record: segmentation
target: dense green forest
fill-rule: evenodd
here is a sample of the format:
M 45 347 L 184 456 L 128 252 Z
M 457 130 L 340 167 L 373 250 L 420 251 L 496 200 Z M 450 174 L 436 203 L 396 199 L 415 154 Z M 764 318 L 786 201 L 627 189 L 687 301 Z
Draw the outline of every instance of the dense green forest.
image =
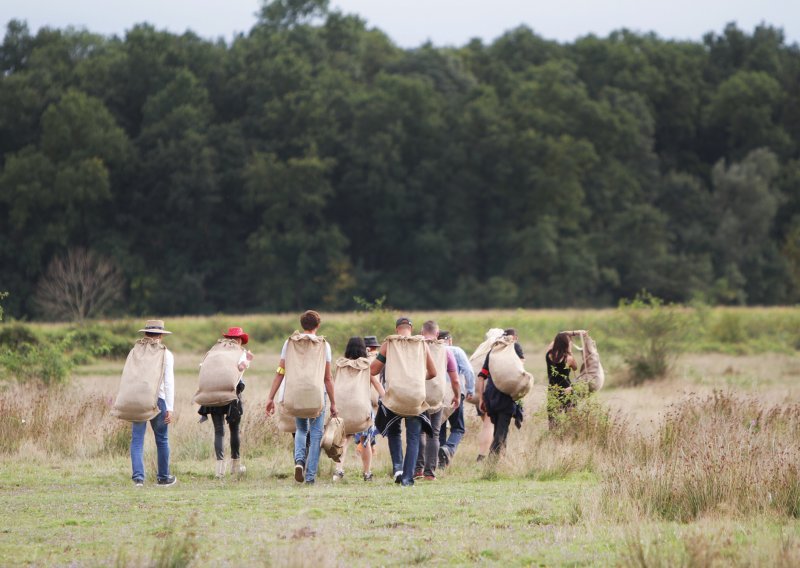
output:
M 262 4 L 251 32 L 225 43 L 137 24 L 122 37 L 106 37 L 83 30 L 43 28 L 33 35 L 23 21 L 9 22 L 0 51 L 0 286 L 8 316 L 49 317 L 34 293 L 48 278 L 48 265 L 71 250 L 89 250 L 121 273 L 116 312 L 159 314 L 354 308 L 354 295 L 372 299 L 385 295 L 390 306 L 409 308 L 607 306 L 644 289 L 667 300 L 735 304 L 781 304 L 800 299 L 800 47 L 787 44 L 781 30 L 763 24 L 751 32 L 732 25 L 692 43 L 621 31 L 604 38 L 588 36 L 566 44 L 547 40 L 526 27 L 514 28 L 488 45 L 477 39 L 463 46 L 402 49 L 357 16 L 329 10 L 326 0 L 278 0 Z

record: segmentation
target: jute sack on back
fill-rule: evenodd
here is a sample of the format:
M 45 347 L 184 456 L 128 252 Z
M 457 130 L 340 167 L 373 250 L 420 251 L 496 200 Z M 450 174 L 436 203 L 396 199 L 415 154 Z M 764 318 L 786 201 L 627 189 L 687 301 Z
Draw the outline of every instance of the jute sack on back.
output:
M 296 433 L 296 422 L 295 417 L 288 415 L 283 409 L 282 404 L 277 404 L 275 416 L 276 417 L 278 430 L 285 433 Z M 285 387 L 285 380 L 279 389 L 278 396 L 278 400 L 282 400 Z
M 216 344 L 209 350 L 200 366 L 198 389 L 193 398 L 194 403 L 203 406 L 223 406 L 237 399 L 236 389 L 241 373 L 238 368 L 239 360 L 244 350 L 236 340 L 225 338 L 218 340 Z
M 344 422 L 346 435 L 351 435 L 368 429 L 372 422 L 371 384 L 370 365 L 369 359 L 365 357 L 353 360 L 342 357 L 336 361 L 335 386 L 335 395 L 338 414 Z
M 429 411 L 437 411 L 442 408 L 445 392 L 446 383 L 449 383 L 449 378 L 447 374 L 447 348 L 444 341 L 432 340 L 426 340 L 427 345 L 436 369 L 436 377 L 425 382 L 426 392 L 426 398 L 425 400 L 429 407 Z
M 288 340 L 285 359 L 285 365 L 286 373 L 283 380 L 285 387 L 281 404 L 285 413 L 298 418 L 314 418 L 320 415 L 324 407 L 324 377 L 326 361 L 326 341 L 323 336 L 304 335 L 295 331 Z
M 158 391 L 164 376 L 166 348 L 163 344 L 150 338 L 145 337 L 137 341 L 133 348 L 129 353 L 124 367 L 117 396 L 111 414 L 120 419 L 132 422 L 148 421 L 158 415 L 160 411 L 157 404 L 158 400 Z
M 390 335 L 385 340 L 387 347 L 385 373 L 385 387 L 386 395 L 383 403 L 388 409 L 400 416 L 416 416 L 427 409 L 425 384 L 427 375 L 426 360 L 427 353 L 424 338 L 420 336 L 405 337 L 398 335 Z
M 590 392 L 595 392 L 599 390 L 603 387 L 605 379 L 605 373 L 600 360 L 595 342 L 588 334 L 582 335 L 583 349 L 582 353 L 583 363 L 580 372 L 575 381 L 587 383 Z
M 496 340 L 503 336 L 504 330 L 497 328 L 491 328 L 486 332 L 484 341 L 480 344 L 469 358 L 469 361 L 477 380 L 477 375 L 481 370 L 486 357 Z M 480 393 L 476 391 L 471 402 L 477 406 L 480 404 Z
M 516 400 L 523 398 L 531 389 L 533 385 L 533 376 L 525 370 L 522 361 L 517 355 L 514 348 L 515 340 L 511 337 L 501 337 L 492 346 L 489 358 L 489 371 L 496 388 Z

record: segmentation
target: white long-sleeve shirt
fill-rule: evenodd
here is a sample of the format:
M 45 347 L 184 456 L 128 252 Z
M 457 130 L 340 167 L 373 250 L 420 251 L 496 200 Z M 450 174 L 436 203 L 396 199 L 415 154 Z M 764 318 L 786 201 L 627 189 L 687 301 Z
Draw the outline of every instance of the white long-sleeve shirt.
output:
M 172 413 L 174 404 L 174 394 L 175 390 L 174 383 L 174 355 L 167 349 L 165 353 L 164 375 L 164 379 L 161 383 L 158 393 L 158 397 L 165 400 L 166 410 Z

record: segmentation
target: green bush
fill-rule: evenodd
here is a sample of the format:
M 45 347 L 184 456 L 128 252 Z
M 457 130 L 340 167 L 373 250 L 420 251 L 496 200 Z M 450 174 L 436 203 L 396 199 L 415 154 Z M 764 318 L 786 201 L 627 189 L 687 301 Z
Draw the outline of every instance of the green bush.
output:
M 12 349 L 5 347 L 0 350 L 0 371 L 5 376 L 21 382 L 25 382 L 38 380 L 47 385 L 54 385 L 67 383 L 73 366 L 73 361 L 66 353 L 64 341 L 59 342 L 38 344 L 23 343 Z
M 114 333 L 109 329 L 96 326 L 90 327 L 80 327 L 71 329 L 64 334 L 63 339 L 65 347 L 72 355 L 75 364 L 86 364 L 96 357 L 117 359 L 126 357 L 132 346 L 128 338 Z
M 643 291 L 632 300 L 621 301 L 619 308 L 621 316 L 615 333 L 621 342 L 620 348 L 627 366 L 630 381 L 635 384 L 666 376 L 671 369 L 676 359 L 683 349 L 686 335 L 692 314 L 674 306 L 665 305 L 662 300 Z
M 24 344 L 39 345 L 39 339 L 28 326 L 18 323 L 3 325 L 0 329 L 0 348 L 4 348 L 15 349 Z

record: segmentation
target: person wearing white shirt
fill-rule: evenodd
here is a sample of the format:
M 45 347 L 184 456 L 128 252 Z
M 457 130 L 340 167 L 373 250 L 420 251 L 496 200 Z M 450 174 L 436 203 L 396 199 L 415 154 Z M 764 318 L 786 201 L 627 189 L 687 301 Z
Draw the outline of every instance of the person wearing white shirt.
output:
M 164 377 L 159 387 L 157 404 L 160 411 L 158 415 L 150 420 L 156 443 L 158 468 L 157 477 L 158 486 L 173 486 L 177 481 L 176 477 L 169 474 L 170 456 L 170 450 L 168 436 L 168 426 L 172 421 L 172 416 L 174 405 L 174 358 L 172 353 L 166 348 L 164 363 Z M 132 479 L 137 487 L 142 487 L 144 479 L 144 470 L 143 453 L 144 439 L 147 427 L 147 422 L 133 422 L 130 452 L 133 472 Z M 160 320 L 149 320 L 143 329 L 139 330 L 152 340 L 160 342 L 163 336 L 172 333 L 164 329 L 164 322 Z

